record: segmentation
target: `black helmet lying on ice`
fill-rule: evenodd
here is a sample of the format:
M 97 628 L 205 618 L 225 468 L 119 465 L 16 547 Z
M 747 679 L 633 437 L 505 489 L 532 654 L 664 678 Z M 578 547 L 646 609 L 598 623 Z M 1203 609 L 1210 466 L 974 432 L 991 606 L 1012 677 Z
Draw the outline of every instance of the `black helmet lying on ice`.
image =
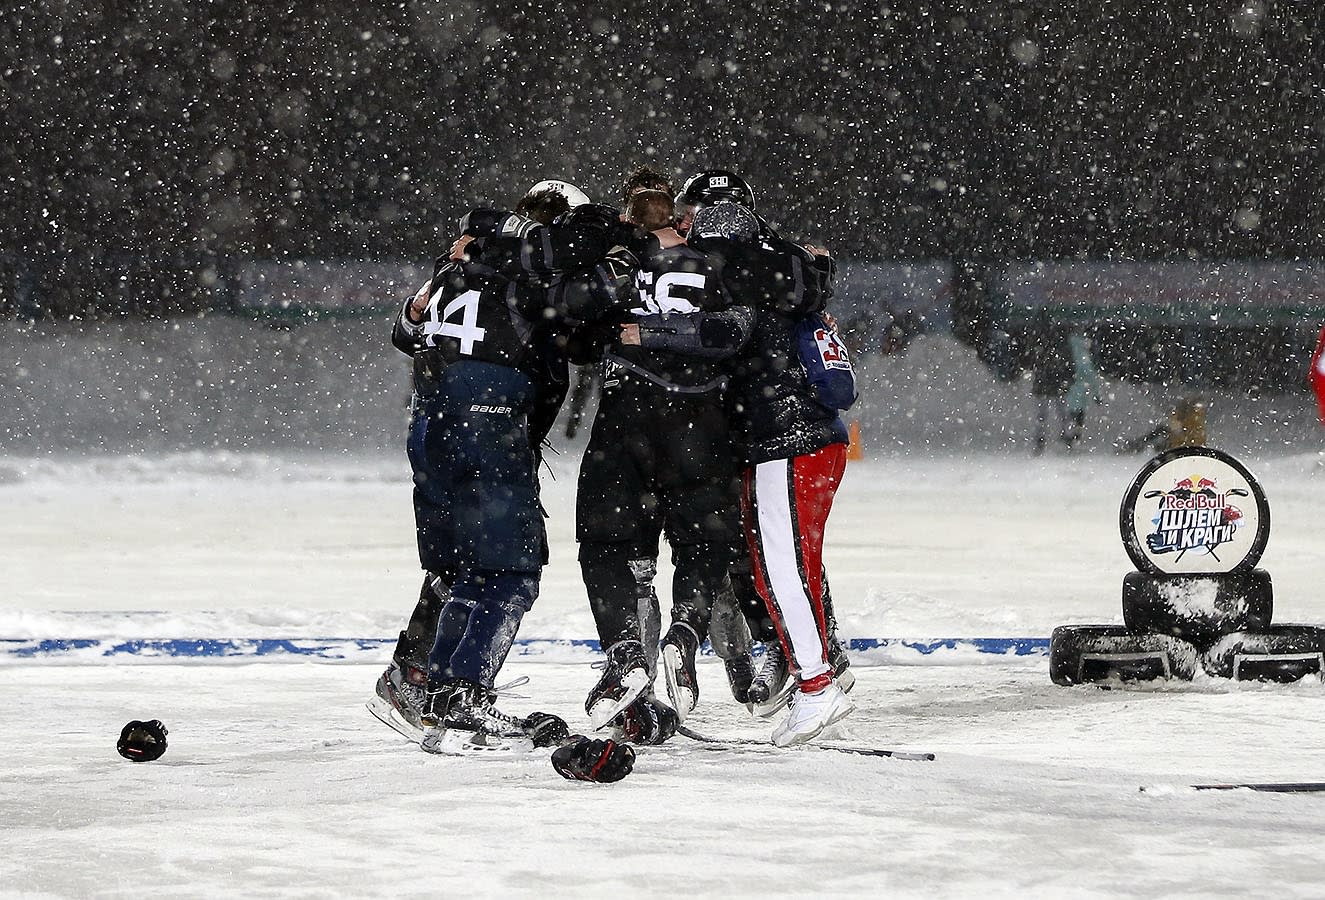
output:
M 752 211 L 756 208 L 753 193 L 748 183 L 744 179 L 732 172 L 724 170 L 705 170 L 689 178 L 675 200 L 678 205 L 698 206 L 723 201 L 734 202 Z

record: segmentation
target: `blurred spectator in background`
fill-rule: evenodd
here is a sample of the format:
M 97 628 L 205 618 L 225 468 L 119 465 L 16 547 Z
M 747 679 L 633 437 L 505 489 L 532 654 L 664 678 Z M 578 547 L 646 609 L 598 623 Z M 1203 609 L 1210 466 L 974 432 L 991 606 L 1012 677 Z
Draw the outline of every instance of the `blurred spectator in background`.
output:
M 1204 446 L 1207 438 L 1206 425 L 1206 404 L 1197 399 L 1183 398 L 1177 401 L 1166 420 L 1139 437 L 1122 443 L 1118 448 L 1118 452 L 1140 452 L 1148 448 L 1160 452 L 1181 447 Z
M 1082 334 L 1073 333 L 1067 338 L 1074 375 L 1066 395 L 1066 406 L 1068 422 L 1064 432 L 1064 441 L 1069 451 L 1083 435 L 1085 415 L 1090 406 L 1101 402 L 1101 378 L 1092 358 L 1090 340 Z
M 1185 398 L 1177 401 L 1168 421 L 1168 443 L 1164 449 L 1174 449 L 1180 447 L 1205 446 L 1207 440 L 1206 421 L 1207 405 L 1200 400 Z
M 1070 448 L 1069 429 L 1066 396 L 1074 380 L 1074 371 L 1067 330 L 1054 323 L 1047 310 L 1041 310 L 1036 321 L 1029 350 L 1032 375 L 1032 393 L 1037 399 L 1037 416 L 1032 453 L 1037 456 L 1043 453 L 1048 439 L 1049 419 L 1052 412 L 1056 417 L 1059 438 Z
M 912 310 L 907 309 L 897 312 L 888 309 L 888 318 L 882 330 L 880 351 L 886 355 L 903 351 L 915 337 L 924 331 L 924 323 L 922 317 Z
M 926 324 L 922 315 L 910 309 L 904 309 L 899 312 L 889 305 L 880 303 L 874 310 L 845 312 L 838 317 L 837 331 L 853 357 L 874 353 L 885 355 L 903 352 L 915 338 L 926 331 Z

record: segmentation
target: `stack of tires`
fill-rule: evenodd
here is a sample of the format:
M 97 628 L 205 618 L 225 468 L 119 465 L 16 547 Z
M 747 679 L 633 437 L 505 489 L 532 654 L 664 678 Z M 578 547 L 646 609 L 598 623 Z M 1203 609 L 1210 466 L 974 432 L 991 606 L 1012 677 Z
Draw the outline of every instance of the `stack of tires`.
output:
M 1054 630 L 1050 644 L 1050 677 L 1060 685 L 1164 680 L 1191 680 L 1198 671 L 1217 677 L 1245 680 L 1289 682 L 1306 677 L 1325 678 L 1325 629 L 1311 625 L 1273 624 L 1273 594 L 1270 573 L 1256 567 L 1268 541 L 1270 516 L 1264 493 L 1249 471 L 1229 455 L 1203 446 L 1171 450 L 1148 462 L 1130 486 L 1120 509 L 1120 527 L 1125 548 L 1138 570 L 1125 576 L 1122 589 L 1123 625 L 1063 625 Z

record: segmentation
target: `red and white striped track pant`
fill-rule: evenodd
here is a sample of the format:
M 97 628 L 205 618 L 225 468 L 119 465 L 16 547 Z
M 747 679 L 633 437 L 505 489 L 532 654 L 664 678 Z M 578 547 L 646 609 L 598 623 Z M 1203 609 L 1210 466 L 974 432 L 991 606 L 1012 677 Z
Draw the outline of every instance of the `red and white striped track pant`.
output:
M 825 527 L 835 493 L 845 470 L 846 446 L 834 443 L 810 454 L 760 463 L 743 473 L 742 512 L 756 588 L 766 605 L 780 639 L 801 681 L 808 681 L 829 671 L 822 554 Z

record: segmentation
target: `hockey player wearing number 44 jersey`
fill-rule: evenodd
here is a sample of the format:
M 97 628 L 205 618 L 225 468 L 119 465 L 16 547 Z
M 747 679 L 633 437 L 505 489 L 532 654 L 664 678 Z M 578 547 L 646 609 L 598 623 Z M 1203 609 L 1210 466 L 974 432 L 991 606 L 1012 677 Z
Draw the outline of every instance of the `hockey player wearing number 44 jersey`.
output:
M 535 446 L 550 425 L 565 389 L 564 358 L 560 358 L 554 316 L 548 316 L 549 285 L 536 280 L 513 280 L 479 260 L 488 242 L 459 241 L 436 266 L 431 281 L 404 307 L 393 331 L 393 343 L 415 359 L 415 398 L 408 450 L 415 480 L 415 506 L 420 561 L 431 576 L 424 588 L 449 587 L 449 597 L 439 611 L 434 635 L 428 635 L 427 694 L 417 721 L 410 721 L 407 688 L 384 674 L 387 690 L 378 693 L 408 725 L 424 729 L 423 749 L 494 749 L 506 739 L 528 739 L 542 747 L 568 738 L 564 721 L 542 713 L 521 720 L 496 711 L 492 683 L 512 645 L 521 620 L 537 596 L 540 571 L 546 559 L 546 542 L 535 468 Z M 605 252 L 610 238 L 568 225 L 564 242 Z M 534 196 L 531 205 L 550 220 L 558 204 Z M 507 223 L 512 233 L 540 228 L 539 222 L 521 218 Z M 419 625 L 416 642 L 427 632 L 426 625 Z

